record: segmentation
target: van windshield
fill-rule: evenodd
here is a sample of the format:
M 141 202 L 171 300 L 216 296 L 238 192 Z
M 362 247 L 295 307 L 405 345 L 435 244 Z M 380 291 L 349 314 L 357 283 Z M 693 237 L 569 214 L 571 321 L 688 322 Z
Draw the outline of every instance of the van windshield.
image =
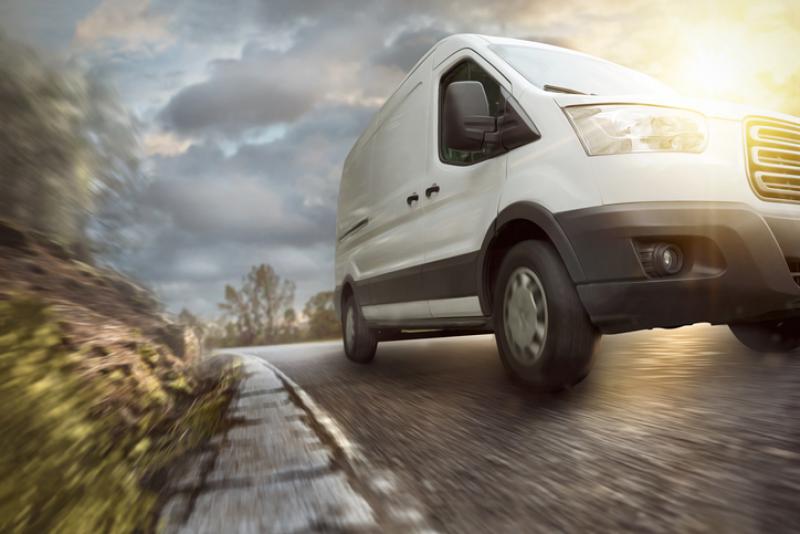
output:
M 491 49 L 530 82 L 541 89 L 552 92 L 605 95 L 642 94 L 675 95 L 675 91 L 668 86 L 644 74 L 604 60 L 557 50 L 521 45 L 491 45 Z

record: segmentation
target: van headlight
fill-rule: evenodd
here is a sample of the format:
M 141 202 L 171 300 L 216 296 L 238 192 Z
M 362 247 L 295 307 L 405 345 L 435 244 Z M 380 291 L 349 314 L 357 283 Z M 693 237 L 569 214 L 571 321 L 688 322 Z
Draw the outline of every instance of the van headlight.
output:
M 618 105 L 585 105 L 568 107 L 564 109 L 588 154 L 593 156 L 642 152 L 684 152 L 699 153 L 705 149 L 708 136 L 706 120 L 703 115 L 695 112 L 673 108 L 643 105 Z

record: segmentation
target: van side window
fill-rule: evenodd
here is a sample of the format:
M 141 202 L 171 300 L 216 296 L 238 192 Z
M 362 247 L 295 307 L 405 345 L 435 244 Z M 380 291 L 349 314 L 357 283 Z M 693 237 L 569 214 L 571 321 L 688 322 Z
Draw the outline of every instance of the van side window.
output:
M 467 165 L 478 162 L 496 155 L 496 151 L 487 146 L 483 150 L 474 152 L 459 150 L 445 146 L 442 137 L 442 129 L 444 109 L 443 105 L 445 90 L 449 84 L 459 81 L 477 81 L 482 84 L 488 98 L 490 114 L 494 117 L 499 117 L 504 111 L 506 102 L 499 84 L 483 69 L 473 61 L 467 60 L 459 63 L 442 76 L 439 91 L 439 106 L 440 112 L 439 123 L 440 155 L 443 162 L 459 165 Z

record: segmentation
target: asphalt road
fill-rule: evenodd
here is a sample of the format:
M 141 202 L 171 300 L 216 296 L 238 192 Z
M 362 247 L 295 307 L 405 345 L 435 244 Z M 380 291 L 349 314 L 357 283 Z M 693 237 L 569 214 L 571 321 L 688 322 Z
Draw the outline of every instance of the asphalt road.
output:
M 380 345 L 374 363 L 364 367 L 346 361 L 339 342 L 244 349 L 275 364 L 308 392 L 333 417 L 376 467 L 391 469 L 423 504 L 431 526 L 444 532 L 595 532 L 599 531 L 702 532 L 800 532 L 800 352 L 789 355 L 759 355 L 741 346 L 725 327 L 698 326 L 670 331 L 661 330 L 602 338 L 593 373 L 573 391 L 554 396 L 533 395 L 509 383 L 500 365 L 492 336 L 394 342 Z

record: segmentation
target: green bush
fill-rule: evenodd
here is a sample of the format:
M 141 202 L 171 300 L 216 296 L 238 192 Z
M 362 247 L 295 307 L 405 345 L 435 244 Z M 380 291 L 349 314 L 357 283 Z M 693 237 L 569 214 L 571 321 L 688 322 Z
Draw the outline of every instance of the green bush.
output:
M 171 464 L 184 453 L 201 444 L 220 429 L 233 375 L 227 372 L 223 380 L 202 391 L 185 371 L 174 372 L 166 384 L 157 377 L 158 362 L 151 347 L 140 348 L 139 355 L 152 374 L 135 377 L 137 388 L 127 397 L 118 396 L 134 378 L 119 370 L 91 372 L 86 351 L 69 346 L 50 310 L 38 301 L 19 299 L 0 302 L 0 429 L 4 432 L 0 446 L 0 532 L 127 532 L 150 529 L 158 494 L 142 485 L 144 479 Z

